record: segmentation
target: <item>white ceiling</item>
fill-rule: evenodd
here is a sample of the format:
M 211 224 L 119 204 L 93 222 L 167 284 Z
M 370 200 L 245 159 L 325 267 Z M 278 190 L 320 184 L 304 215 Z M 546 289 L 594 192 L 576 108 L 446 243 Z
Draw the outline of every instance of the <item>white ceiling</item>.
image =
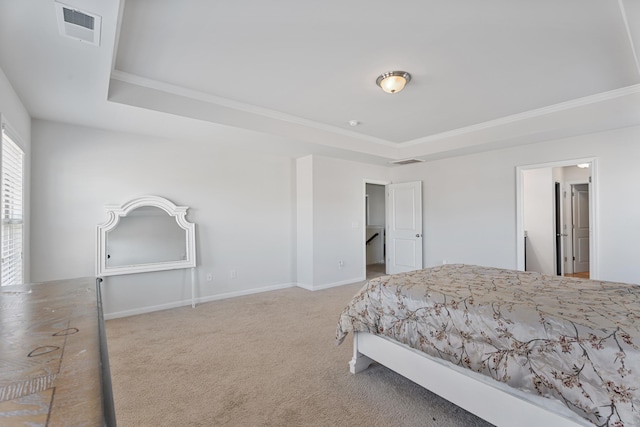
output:
M 58 32 L 53 0 L 0 0 L 0 64 L 33 117 L 168 137 L 231 141 L 299 154 L 318 153 L 378 163 L 405 157 L 434 158 L 640 124 L 640 0 L 438 0 L 395 1 L 365 0 L 302 2 L 298 0 L 240 0 L 223 2 L 204 0 L 64 0 L 67 5 L 102 16 L 102 41 L 99 48 L 63 37 Z M 409 71 L 413 78 L 402 93 L 384 94 L 374 83 L 380 73 L 393 70 Z M 349 120 L 358 120 L 359 126 L 349 126 Z

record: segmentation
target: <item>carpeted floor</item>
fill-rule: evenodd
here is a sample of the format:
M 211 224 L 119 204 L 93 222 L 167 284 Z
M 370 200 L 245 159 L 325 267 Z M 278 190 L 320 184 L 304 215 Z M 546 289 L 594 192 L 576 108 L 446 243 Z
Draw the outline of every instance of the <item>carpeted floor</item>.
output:
M 368 426 L 487 426 L 485 422 L 440 398 L 380 365 L 376 365 L 357 375 L 350 375 L 347 364 L 353 351 L 350 337 L 340 346 L 335 345 L 335 329 L 339 314 L 362 283 L 313 292 L 294 288 L 201 304 L 194 309 L 188 307 L 106 321 L 116 415 L 119 426 Z

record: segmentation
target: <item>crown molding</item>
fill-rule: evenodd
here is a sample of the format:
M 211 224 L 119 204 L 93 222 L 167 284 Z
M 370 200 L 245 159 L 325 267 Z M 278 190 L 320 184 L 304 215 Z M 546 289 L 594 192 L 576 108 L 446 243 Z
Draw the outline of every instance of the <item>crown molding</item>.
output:
M 437 141 L 474 132 L 497 127 L 554 113 L 594 104 L 605 101 L 633 94 L 640 93 L 640 84 L 629 86 L 576 99 L 504 117 L 432 135 L 398 144 L 397 147 L 401 148 L 410 147 Z
M 201 92 L 117 70 L 113 70 L 110 78 L 127 83 L 228 108 L 269 118 L 344 136 L 397 149 L 401 149 L 420 145 L 424 145 L 454 137 L 494 128 L 580 107 L 591 105 L 629 95 L 640 93 L 640 84 L 633 85 L 572 100 L 472 125 L 451 130 L 404 142 L 396 143 L 390 141 L 372 137 L 355 132 L 305 119 L 295 116 Z
M 306 127 L 312 128 L 326 132 L 337 134 L 367 142 L 373 143 L 395 148 L 399 146 L 397 143 L 351 131 L 335 126 L 328 125 L 296 116 L 244 103 L 198 91 L 156 80 L 143 77 L 133 74 L 114 69 L 111 74 L 111 78 L 122 82 L 172 94 L 244 112 L 258 115 L 272 119 L 287 122 Z

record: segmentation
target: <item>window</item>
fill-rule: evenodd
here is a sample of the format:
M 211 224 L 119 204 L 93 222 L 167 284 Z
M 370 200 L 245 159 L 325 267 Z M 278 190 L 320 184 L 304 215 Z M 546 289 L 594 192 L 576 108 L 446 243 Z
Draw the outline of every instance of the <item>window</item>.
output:
M 0 285 L 14 285 L 23 283 L 23 230 L 24 226 L 23 215 L 23 171 L 24 153 L 6 132 L 3 125 L 2 138 L 1 187 L 0 201 L 1 199 L 2 219 L 1 238 L 2 242 L 1 253 L 1 270 Z

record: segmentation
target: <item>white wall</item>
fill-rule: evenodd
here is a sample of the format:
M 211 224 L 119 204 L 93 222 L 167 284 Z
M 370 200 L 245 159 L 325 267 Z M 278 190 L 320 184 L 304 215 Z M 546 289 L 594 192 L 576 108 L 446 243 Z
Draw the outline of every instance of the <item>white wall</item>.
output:
M 515 269 L 515 171 L 508 156 L 502 151 L 472 155 L 398 167 L 391 170 L 392 182 L 423 181 L 423 267 L 429 267 L 441 264 L 445 260 L 449 263 L 467 263 Z
M 15 142 L 20 146 L 25 154 L 24 173 L 25 173 L 24 190 L 24 239 L 23 243 L 24 263 L 24 278 L 25 282 L 30 282 L 30 247 L 29 243 L 30 237 L 30 181 L 31 159 L 31 118 L 28 112 L 17 95 L 2 69 L 0 69 L 0 115 L 3 124 L 8 126 L 8 129 Z
M 178 205 L 190 206 L 187 218 L 196 224 L 198 259 L 198 296 L 207 299 L 293 285 L 295 281 L 295 222 L 294 218 L 295 184 L 295 163 L 294 159 L 220 148 L 215 141 L 200 143 L 164 140 L 43 121 L 34 119 L 32 134 L 33 151 L 32 281 L 40 281 L 94 275 L 96 226 L 107 221 L 104 204 L 121 204 L 140 195 L 156 195 L 165 197 Z M 146 273 L 107 278 L 104 295 L 106 314 L 130 314 L 137 310 L 171 306 L 190 298 L 189 271 Z M 237 279 L 230 279 L 230 270 L 237 270 Z M 208 272 L 213 274 L 213 281 L 205 281 Z
M 314 157 L 314 284 L 324 286 L 328 284 L 346 283 L 362 280 L 366 277 L 365 256 L 365 225 L 364 221 L 365 203 L 365 179 L 382 181 L 388 179 L 388 168 L 322 157 Z M 341 269 L 337 264 L 340 260 L 344 263 Z
M 317 156 L 310 156 L 311 165 L 305 163 L 305 168 L 312 171 L 312 180 L 311 187 L 313 204 L 312 209 L 312 231 L 302 230 L 304 235 L 313 235 L 313 264 L 312 283 L 299 282 L 299 285 L 309 289 L 319 289 L 364 280 L 365 276 L 365 180 L 387 181 L 389 168 Z M 304 205 L 307 199 L 298 199 L 298 206 Z M 309 178 L 307 173 L 302 178 L 303 183 Z M 301 223 L 297 228 L 300 232 Z M 341 260 L 342 266 L 338 265 Z
M 106 220 L 104 204 L 120 204 L 139 195 L 154 194 L 191 207 L 188 218 L 197 224 L 198 246 L 198 297 L 209 299 L 283 287 L 299 283 L 315 289 L 361 280 L 365 277 L 364 222 L 364 180 L 403 182 L 419 180 L 423 182 L 424 266 L 440 265 L 443 260 L 510 268 L 516 268 L 516 166 L 596 156 L 598 164 L 599 271 L 601 279 L 640 283 L 639 242 L 640 199 L 632 197 L 633 184 L 640 181 L 640 170 L 635 163 L 640 157 L 640 126 L 401 167 L 389 168 L 315 156 L 296 161 L 290 158 L 222 148 L 215 144 L 164 140 L 36 120 L 32 127 L 33 163 L 31 281 L 94 275 L 95 227 Z M 180 270 L 109 278 L 105 288 L 106 315 L 172 306 L 189 300 L 189 272 Z M 208 271 L 215 277 L 211 282 L 204 281 Z M 228 278 L 232 269 L 237 271 L 237 279 Z
M 527 233 L 526 270 L 555 276 L 555 245 L 554 220 L 555 216 L 553 172 L 553 168 L 542 168 L 540 169 L 532 169 L 523 171 L 523 189 L 524 229 Z
M 297 282 L 299 286 L 309 289 L 313 288 L 313 236 L 313 156 L 307 156 L 296 160 L 296 203 L 297 207 L 296 212 L 296 249 L 297 257 L 296 261 L 297 271 Z
M 13 129 L 27 145 L 30 145 L 31 135 L 31 119 L 29 114 L 24 106 L 1 68 L 0 69 L 0 112 L 5 120 L 7 120 Z
M 582 182 L 588 182 L 591 174 L 590 172 L 590 168 L 580 168 L 576 166 L 568 166 L 562 168 L 562 182 L 573 182 L 577 181 Z
M 385 185 L 370 184 L 366 184 L 366 194 L 368 195 L 369 207 L 369 220 L 367 225 L 385 226 L 386 219 L 385 204 Z
M 366 247 L 366 265 L 384 263 L 384 243 L 386 217 L 385 200 L 385 185 L 372 184 L 366 183 L 366 192 L 368 204 L 367 211 L 368 216 L 367 227 L 365 237 L 366 242 L 377 233 L 378 234 Z
M 640 126 L 621 129 L 489 152 L 400 167 L 391 169 L 391 177 L 394 182 L 423 180 L 424 244 L 424 265 L 429 266 L 440 264 L 444 258 L 449 262 L 461 262 L 516 269 L 516 208 L 515 167 L 521 165 L 529 165 L 569 159 L 596 157 L 598 169 L 598 227 L 599 279 L 640 283 L 640 203 L 640 198 L 634 197 L 635 183 L 640 182 L 640 169 L 636 166 L 640 155 Z

